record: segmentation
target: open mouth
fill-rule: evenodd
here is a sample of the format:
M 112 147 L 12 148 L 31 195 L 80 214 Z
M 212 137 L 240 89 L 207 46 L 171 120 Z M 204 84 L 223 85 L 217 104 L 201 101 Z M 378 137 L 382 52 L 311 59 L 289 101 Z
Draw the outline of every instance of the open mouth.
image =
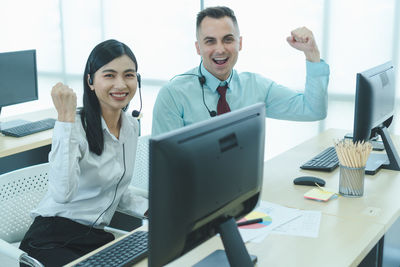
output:
M 116 99 L 124 99 L 127 95 L 128 97 L 129 93 L 123 92 L 113 92 L 115 93 L 110 93 L 111 96 Z
M 227 57 L 225 58 L 214 58 L 212 59 L 214 63 L 218 64 L 216 65 L 221 65 L 225 64 L 228 60 L 229 58 Z

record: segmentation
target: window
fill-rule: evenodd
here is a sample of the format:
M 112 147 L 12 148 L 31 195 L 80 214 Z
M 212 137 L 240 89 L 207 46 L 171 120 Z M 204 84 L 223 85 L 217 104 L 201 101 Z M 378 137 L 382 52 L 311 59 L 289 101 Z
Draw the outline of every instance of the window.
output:
M 39 100 L 11 106 L 3 108 L 1 116 L 8 116 L 33 110 L 38 110 L 44 107 L 49 107 L 52 103 L 48 97 L 50 90 L 48 86 L 56 73 L 61 73 L 62 69 L 61 46 L 60 19 L 58 2 L 53 0 L 33 1 L 14 1 L 8 0 L 3 2 L 0 11 L 0 34 L 1 38 L 0 47 L 0 52 L 13 51 L 31 49 L 36 49 L 37 63 L 39 78 L 38 82 L 39 92 Z
M 82 73 L 88 56 L 92 48 L 101 41 L 113 38 L 126 43 L 135 53 L 143 80 L 142 84 L 143 104 L 142 134 L 150 134 L 153 107 L 159 88 L 175 75 L 182 73 L 199 64 L 200 59 L 195 50 L 195 26 L 196 16 L 201 6 L 227 5 L 235 11 L 243 39 L 243 47 L 236 67 L 237 71 L 250 71 L 259 73 L 277 82 L 298 90 L 304 89 L 305 69 L 304 54 L 287 45 L 286 38 L 294 28 L 305 26 L 313 31 L 323 59 L 329 63 L 331 70 L 329 90 L 329 109 L 327 119 L 321 123 L 290 122 L 267 119 L 267 158 L 277 154 L 316 134 L 323 128 L 343 128 L 351 130 L 353 122 L 355 81 L 356 73 L 392 59 L 397 67 L 397 78 L 400 74 L 400 34 L 400 1 L 361 0 L 345 1 L 314 0 L 307 4 L 302 0 L 283 0 L 274 2 L 258 0 L 247 1 L 233 0 L 207 0 L 191 1 L 177 0 L 155 1 L 105 0 L 63 0 L 19 1 L 5 0 L 0 11 L 1 35 L 0 52 L 28 49 L 37 49 L 39 100 L 3 108 L 1 116 L 9 116 L 20 113 L 53 107 L 50 95 L 51 87 L 59 81 L 66 83 L 77 92 L 79 106 L 82 100 Z M 139 98 L 137 94 L 129 109 L 139 109 Z M 399 131 L 397 122 L 400 115 L 397 111 L 393 129 Z M 268 140 L 286 140 L 281 143 Z

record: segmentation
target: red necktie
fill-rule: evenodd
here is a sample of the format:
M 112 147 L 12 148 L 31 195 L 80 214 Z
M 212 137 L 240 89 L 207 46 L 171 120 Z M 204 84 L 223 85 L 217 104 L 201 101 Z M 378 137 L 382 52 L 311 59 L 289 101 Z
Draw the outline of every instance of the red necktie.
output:
M 217 106 L 217 115 L 219 115 L 225 113 L 230 112 L 230 108 L 226 100 L 226 95 L 227 85 L 223 86 L 219 86 L 217 89 L 217 90 L 220 95 Z

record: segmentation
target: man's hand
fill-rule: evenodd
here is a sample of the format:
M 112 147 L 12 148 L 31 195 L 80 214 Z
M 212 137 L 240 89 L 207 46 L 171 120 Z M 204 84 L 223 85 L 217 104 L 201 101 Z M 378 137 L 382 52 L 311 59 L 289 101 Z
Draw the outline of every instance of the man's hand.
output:
M 58 121 L 65 122 L 75 122 L 75 117 L 77 102 L 77 98 L 75 93 L 72 89 L 65 85 L 59 82 L 52 89 L 51 94 L 54 105 L 58 113 Z
M 296 49 L 303 51 L 305 55 L 307 60 L 313 62 L 319 62 L 320 60 L 320 54 L 314 38 L 313 34 L 309 29 L 305 27 L 301 27 L 296 29 L 291 32 L 291 36 L 287 37 L 287 40 L 290 45 Z

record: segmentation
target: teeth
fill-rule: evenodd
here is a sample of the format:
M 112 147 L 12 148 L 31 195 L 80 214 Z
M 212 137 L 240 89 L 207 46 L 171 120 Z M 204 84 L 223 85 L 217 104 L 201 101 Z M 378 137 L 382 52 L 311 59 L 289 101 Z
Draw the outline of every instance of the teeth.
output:
M 111 93 L 112 96 L 121 97 L 123 97 L 129 94 L 126 93 Z
M 221 65 L 227 62 L 228 58 L 224 57 L 226 58 L 214 58 L 213 60 L 216 64 Z

